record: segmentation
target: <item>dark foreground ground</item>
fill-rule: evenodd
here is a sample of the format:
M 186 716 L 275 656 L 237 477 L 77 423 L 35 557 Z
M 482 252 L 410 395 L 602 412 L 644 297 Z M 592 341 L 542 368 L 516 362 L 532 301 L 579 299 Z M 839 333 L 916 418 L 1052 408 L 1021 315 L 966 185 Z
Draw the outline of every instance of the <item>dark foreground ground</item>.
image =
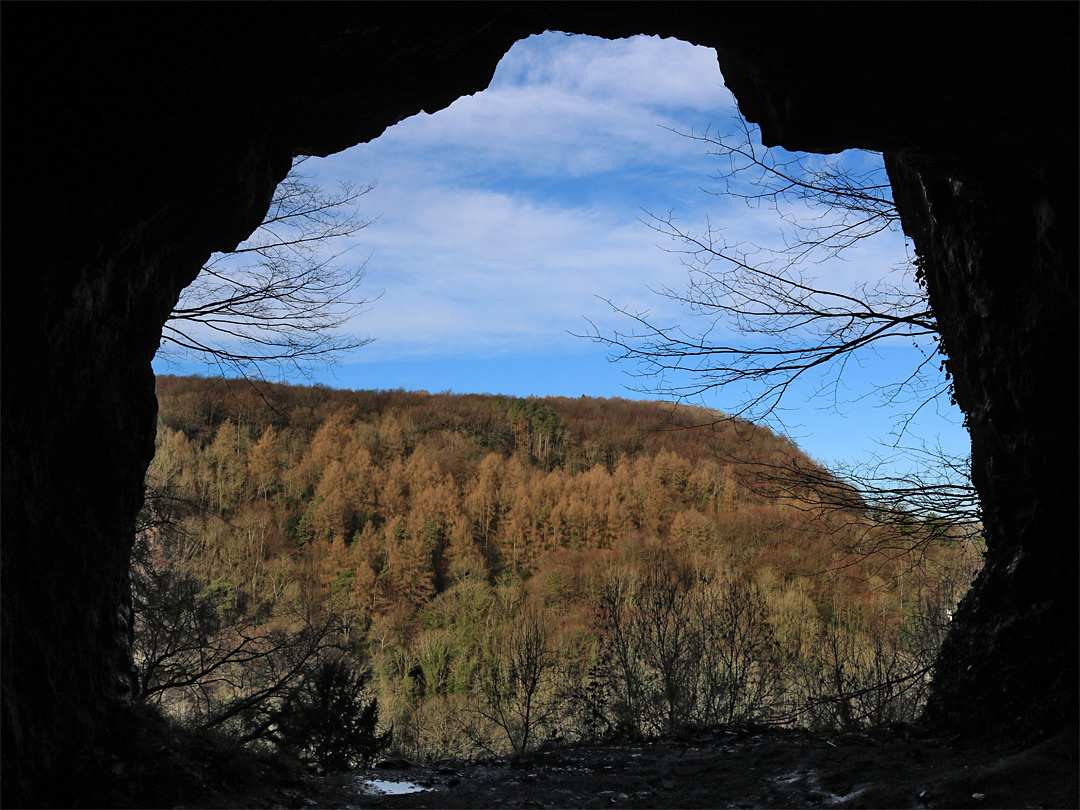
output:
M 971 745 L 942 739 L 922 739 L 899 732 L 856 734 L 737 729 L 708 732 L 674 740 L 555 750 L 518 759 L 479 761 L 443 760 L 429 764 L 383 763 L 391 766 L 335 777 L 308 778 L 303 787 L 278 789 L 260 798 L 261 806 L 367 808 L 646 808 L 753 807 L 1072 808 L 1080 806 L 1076 729 L 1030 744 Z M 366 779 L 410 783 L 427 789 L 404 795 L 386 795 L 364 787 Z
M 1080 808 L 1078 730 L 1074 727 L 1042 739 L 973 742 L 921 736 L 900 730 L 859 733 L 815 733 L 774 729 L 726 728 L 658 741 L 617 743 L 540 752 L 523 758 L 478 761 L 444 760 L 421 764 L 392 760 L 366 771 L 322 777 L 306 775 L 280 756 L 248 752 L 222 736 L 183 732 L 159 717 L 138 715 L 117 724 L 106 748 L 96 747 L 53 783 L 51 796 L 13 802 L 9 784 L 0 793 L 3 807 L 186 808 L 722 808 L 868 807 L 873 808 Z M 394 795 L 401 787 L 412 787 L 416 792 Z

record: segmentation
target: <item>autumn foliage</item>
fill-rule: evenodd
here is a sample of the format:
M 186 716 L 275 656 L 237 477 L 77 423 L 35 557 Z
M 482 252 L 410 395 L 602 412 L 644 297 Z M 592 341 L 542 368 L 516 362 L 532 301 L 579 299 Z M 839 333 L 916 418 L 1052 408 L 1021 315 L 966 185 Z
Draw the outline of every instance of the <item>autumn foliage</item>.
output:
M 414 757 L 524 751 L 545 743 L 676 732 L 685 728 L 739 722 L 854 728 L 916 717 L 948 616 L 981 561 L 971 542 L 944 525 L 882 520 L 870 510 L 808 509 L 807 501 L 762 491 L 760 472 L 791 461 L 813 464 L 785 438 L 740 420 L 720 421 L 702 409 L 639 401 L 353 391 L 159 376 L 159 447 L 148 477 L 149 504 L 167 512 L 169 532 L 149 524 L 143 535 L 157 567 L 214 597 L 219 625 L 258 629 L 296 617 L 333 616 L 335 644 L 371 666 L 370 687 L 398 752 Z M 174 711 L 198 709 L 145 678 L 144 689 Z M 240 687 L 227 700 L 243 700 Z

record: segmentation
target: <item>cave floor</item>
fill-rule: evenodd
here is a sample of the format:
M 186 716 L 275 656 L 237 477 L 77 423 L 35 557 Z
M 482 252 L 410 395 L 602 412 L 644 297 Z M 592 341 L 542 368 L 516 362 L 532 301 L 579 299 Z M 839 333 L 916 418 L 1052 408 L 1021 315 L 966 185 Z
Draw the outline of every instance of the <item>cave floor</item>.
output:
M 1080 806 L 1076 728 L 1034 743 L 965 744 L 955 740 L 912 736 L 902 731 L 862 733 L 814 733 L 785 730 L 722 729 L 669 740 L 557 749 L 512 759 L 478 761 L 444 760 L 423 764 L 387 762 L 384 767 L 342 775 L 307 778 L 302 786 L 278 789 L 256 798 L 251 806 L 271 807 L 410 808 L 593 808 L 796 807 L 1055 808 Z M 383 793 L 370 786 L 371 779 L 386 783 L 408 783 L 424 790 L 403 794 Z

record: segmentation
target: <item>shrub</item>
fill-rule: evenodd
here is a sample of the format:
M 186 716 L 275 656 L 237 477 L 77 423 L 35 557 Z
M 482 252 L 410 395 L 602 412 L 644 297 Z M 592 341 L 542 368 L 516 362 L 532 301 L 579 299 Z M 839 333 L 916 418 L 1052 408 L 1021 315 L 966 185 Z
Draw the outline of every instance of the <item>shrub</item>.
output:
M 324 660 L 285 701 L 281 709 L 274 738 L 279 746 L 306 764 L 314 765 L 324 772 L 348 770 L 353 767 L 368 765 L 390 742 L 391 732 L 377 733 L 378 707 L 376 698 L 366 702 L 366 688 L 371 673 L 365 669 L 356 669 L 344 656 Z

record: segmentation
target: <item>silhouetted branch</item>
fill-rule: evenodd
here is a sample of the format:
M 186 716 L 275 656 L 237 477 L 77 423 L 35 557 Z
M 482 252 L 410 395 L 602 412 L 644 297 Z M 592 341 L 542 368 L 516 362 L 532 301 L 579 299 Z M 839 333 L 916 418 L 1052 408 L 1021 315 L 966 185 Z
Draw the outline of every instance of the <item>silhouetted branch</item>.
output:
M 817 528 L 843 538 L 841 549 L 860 557 L 876 553 L 891 559 L 941 540 L 943 524 L 951 535 L 975 536 L 981 528 L 968 459 L 953 458 L 941 451 L 899 445 L 918 412 L 952 389 L 939 358 L 940 342 L 937 324 L 921 286 L 921 271 L 908 263 L 877 282 L 842 291 L 823 284 L 807 267 L 837 258 L 862 241 L 901 227 L 886 174 L 880 164 L 861 169 L 844 160 L 794 154 L 756 146 L 749 124 L 737 118 L 739 130 L 734 137 L 691 133 L 685 136 L 704 145 L 727 164 L 714 196 L 742 200 L 748 207 L 773 209 L 780 223 L 780 245 L 773 247 L 733 239 L 709 221 L 703 234 L 695 235 L 676 224 L 673 215 L 647 215 L 643 222 L 680 247 L 664 249 L 678 257 L 688 273 L 686 288 L 653 290 L 688 313 L 692 323 L 662 325 L 647 311 L 634 311 L 602 299 L 632 326 L 605 335 L 593 322 L 585 335 L 611 349 L 610 359 L 635 364 L 641 391 L 685 402 L 723 391 L 738 404 L 709 424 L 676 426 L 696 429 L 726 421 L 740 428 L 746 421 L 777 422 L 797 383 L 815 379 L 815 397 L 831 396 L 836 407 L 849 365 L 882 344 L 907 342 L 926 349 L 911 371 L 872 393 L 885 404 L 903 409 L 894 426 L 896 441 L 889 456 L 844 469 L 826 470 L 793 451 L 781 459 L 741 458 L 729 448 L 717 452 L 740 472 L 742 486 L 802 509 Z M 906 460 L 906 472 L 891 472 Z
M 304 159 L 296 161 L 293 172 L 277 188 L 267 218 L 249 240 L 231 252 L 217 255 L 183 293 L 164 329 L 159 354 L 168 360 L 197 357 L 244 376 L 264 365 L 288 366 L 305 373 L 313 363 L 333 363 L 345 352 L 365 345 L 373 340 L 339 332 L 373 300 L 357 296 L 366 263 L 348 267 L 337 262 L 351 247 L 334 247 L 374 222 L 359 216 L 356 204 L 375 186 L 341 183 L 337 190 L 328 190 L 295 170 Z M 256 257 L 254 262 L 237 261 L 238 257 Z

